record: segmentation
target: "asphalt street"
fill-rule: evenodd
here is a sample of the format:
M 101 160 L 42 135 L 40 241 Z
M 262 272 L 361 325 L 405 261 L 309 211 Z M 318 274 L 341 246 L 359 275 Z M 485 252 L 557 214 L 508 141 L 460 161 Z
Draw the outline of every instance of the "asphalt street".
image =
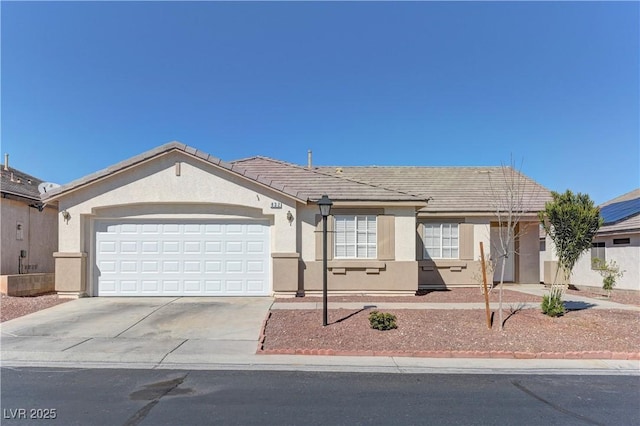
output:
M 449 425 L 635 425 L 640 424 L 640 376 L 543 375 L 385 374 L 287 371 L 231 371 L 37 368 L 1 368 L 2 425 L 255 425 L 422 425 L 426 424 Z

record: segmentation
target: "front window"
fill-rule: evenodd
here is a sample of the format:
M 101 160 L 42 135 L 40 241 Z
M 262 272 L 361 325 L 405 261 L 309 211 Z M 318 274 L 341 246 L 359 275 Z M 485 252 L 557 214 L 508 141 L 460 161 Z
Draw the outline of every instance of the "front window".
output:
M 430 223 L 424 225 L 424 241 L 425 257 L 433 259 L 459 259 L 459 235 L 457 223 Z
M 605 252 L 605 242 L 597 242 L 593 243 L 592 242 L 591 255 L 592 269 L 596 270 L 604 268 L 604 262 L 606 261 Z
M 372 215 L 335 215 L 335 258 L 360 259 L 371 259 L 377 257 L 377 229 L 376 216 Z

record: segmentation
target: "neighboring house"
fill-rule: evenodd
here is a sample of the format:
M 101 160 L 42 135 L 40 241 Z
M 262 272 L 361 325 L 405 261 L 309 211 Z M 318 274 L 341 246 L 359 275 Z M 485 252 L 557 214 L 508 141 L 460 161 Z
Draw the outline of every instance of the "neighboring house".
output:
M 424 287 L 478 284 L 472 277 L 480 272 L 479 242 L 483 242 L 488 254 L 499 233 L 493 207 L 487 196 L 491 175 L 500 183 L 501 167 L 306 167 L 258 156 L 229 163 L 174 141 L 48 192 L 42 200 L 59 203 L 59 247 L 56 258 L 56 289 L 60 294 L 99 296 L 140 296 L 165 295 L 224 296 L 298 294 L 322 290 L 322 221 L 316 201 L 325 193 L 334 201 L 328 223 L 329 292 L 412 293 Z M 527 213 L 521 218 L 520 235 L 514 246 L 517 255 L 509 257 L 507 281 L 522 283 L 539 282 L 539 249 L 537 213 L 550 198 L 549 191 L 522 175 Z
M 8 161 L 8 155 L 5 155 L 5 162 L 0 169 L 1 175 L 0 192 L 1 240 L 0 273 L 2 277 L 2 292 L 7 293 L 7 281 L 6 276 L 25 274 L 34 274 L 53 273 L 55 266 L 53 256 L 58 247 L 58 212 L 57 205 L 53 204 L 44 205 L 41 201 L 40 193 L 38 189 L 41 180 L 9 166 Z M 49 280 L 53 281 L 52 274 Z
M 571 280 L 572 284 L 582 286 L 602 287 L 603 278 L 593 263 L 593 259 L 598 258 L 610 263 L 615 261 L 624 274 L 617 282 L 615 288 L 620 289 L 640 290 L 640 188 L 600 205 L 600 213 L 604 223 L 593 240 L 592 249 L 581 257 L 574 268 Z

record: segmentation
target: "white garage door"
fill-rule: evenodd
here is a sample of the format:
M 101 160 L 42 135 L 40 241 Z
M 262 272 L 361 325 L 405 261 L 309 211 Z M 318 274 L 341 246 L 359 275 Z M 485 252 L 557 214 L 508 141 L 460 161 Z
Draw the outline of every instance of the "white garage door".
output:
M 200 222 L 178 221 L 174 222 L 98 221 L 96 225 L 96 265 L 99 296 L 221 296 L 266 295 L 270 294 L 269 277 L 269 225 L 262 222 Z

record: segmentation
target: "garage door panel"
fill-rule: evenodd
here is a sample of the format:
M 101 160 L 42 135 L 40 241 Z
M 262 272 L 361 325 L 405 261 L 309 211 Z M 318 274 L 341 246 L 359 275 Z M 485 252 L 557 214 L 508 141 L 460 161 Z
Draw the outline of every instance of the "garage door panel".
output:
M 259 293 L 262 289 L 262 284 L 263 284 L 261 280 L 248 280 L 247 283 L 247 288 L 248 292 L 255 293 Z
M 177 224 L 166 224 L 162 225 L 162 234 L 168 234 L 166 235 L 173 234 L 178 235 L 180 232 L 180 226 Z
M 118 261 L 119 267 L 119 268 L 118 272 L 123 273 L 137 273 L 138 271 L 138 262 L 134 261 L 120 261 L 119 263 Z
M 242 280 L 226 280 L 225 284 L 226 290 L 227 292 L 232 293 L 240 293 L 243 291 Z
M 142 288 L 143 292 L 148 293 L 158 293 L 160 290 L 159 280 L 143 280 L 142 283 Z
M 206 280 L 204 281 L 205 289 L 205 294 L 214 294 L 218 295 L 218 294 L 222 293 L 223 288 L 221 280 Z
M 246 269 L 248 273 L 264 273 L 265 268 L 264 262 L 260 261 L 249 261 L 245 264 L 247 265 Z
M 162 272 L 165 273 L 177 273 L 180 271 L 179 262 L 177 261 L 163 261 L 162 264 Z
M 194 254 L 198 255 L 202 254 L 202 250 L 201 243 L 198 241 L 185 241 L 183 250 L 185 254 Z
M 228 241 L 225 246 L 225 250 L 227 254 L 239 254 L 243 253 L 243 243 L 239 241 Z
M 160 253 L 159 246 L 159 242 L 157 241 L 143 241 L 141 245 L 141 249 L 143 254 L 158 254 Z
M 117 253 L 117 246 L 116 242 L 112 241 L 104 241 L 99 244 L 98 248 L 100 252 L 104 254 L 109 254 L 107 253 L 113 254 Z
M 222 262 L 218 261 L 206 261 L 205 264 L 205 272 L 209 274 L 218 273 L 222 272 Z
M 222 247 L 222 241 L 205 241 L 205 253 L 208 254 L 220 254 L 223 252 Z
M 161 242 L 162 246 L 162 254 L 180 254 L 180 243 L 177 241 L 163 241 Z
M 156 273 L 160 272 L 160 267 L 157 261 L 142 261 L 141 264 L 141 272 L 144 273 Z M 127 271 L 130 272 L 135 272 L 133 271 Z
M 200 273 L 201 271 L 201 262 L 199 261 L 185 261 L 183 264 L 183 269 L 184 273 Z
M 267 223 L 210 223 L 187 222 L 183 223 L 113 223 L 106 221 L 99 221 L 95 223 L 96 237 L 95 253 L 98 285 L 98 295 L 123 296 L 141 295 L 145 296 L 204 295 L 218 296 L 233 295 L 269 295 L 269 228 Z
M 138 245 L 136 241 L 121 241 L 120 244 L 120 254 L 127 254 L 125 255 L 134 254 L 138 254 Z
M 185 293 L 189 293 L 202 294 L 203 292 L 202 284 L 200 280 L 185 280 L 184 283 L 184 289 Z
M 138 280 L 120 280 L 120 291 L 124 293 L 137 293 L 138 291 Z
M 101 261 L 99 265 L 100 270 L 104 273 L 114 273 L 117 271 L 116 266 L 116 262 L 114 261 Z
M 101 291 L 102 291 L 106 293 L 116 293 L 116 284 L 114 280 L 103 279 L 105 280 L 101 280 L 100 285 L 101 283 Z
M 161 292 L 165 293 L 178 292 L 180 288 L 180 284 L 178 280 L 161 280 L 162 288 Z

